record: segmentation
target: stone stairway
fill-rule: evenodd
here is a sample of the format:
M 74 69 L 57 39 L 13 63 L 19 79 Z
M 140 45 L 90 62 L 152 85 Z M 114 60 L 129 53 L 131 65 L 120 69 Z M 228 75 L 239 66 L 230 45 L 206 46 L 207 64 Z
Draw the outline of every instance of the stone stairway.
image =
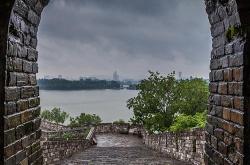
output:
M 82 152 L 78 153 L 74 155 L 68 159 L 62 161 L 58 164 L 67 165 L 123 165 L 186 165 L 185 163 L 169 158 L 166 156 L 159 153 L 146 148 L 138 138 L 136 138 L 124 135 L 123 136 L 119 135 L 102 135 L 97 137 L 99 142 L 97 146 L 92 147 Z M 115 143 L 112 145 L 111 140 Z M 103 139 L 109 139 L 106 141 Z

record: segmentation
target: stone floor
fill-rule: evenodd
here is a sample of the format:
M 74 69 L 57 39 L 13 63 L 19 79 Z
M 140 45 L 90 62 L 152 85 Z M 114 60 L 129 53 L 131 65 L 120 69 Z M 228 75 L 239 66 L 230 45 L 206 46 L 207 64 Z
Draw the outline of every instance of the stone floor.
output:
M 134 136 L 128 135 L 106 134 L 96 136 L 98 144 L 97 145 L 86 150 L 80 153 L 75 154 L 70 158 L 59 163 L 65 165 L 79 165 L 77 164 L 84 165 L 188 165 L 184 163 L 170 158 L 166 156 L 151 150 L 145 147 L 140 139 Z

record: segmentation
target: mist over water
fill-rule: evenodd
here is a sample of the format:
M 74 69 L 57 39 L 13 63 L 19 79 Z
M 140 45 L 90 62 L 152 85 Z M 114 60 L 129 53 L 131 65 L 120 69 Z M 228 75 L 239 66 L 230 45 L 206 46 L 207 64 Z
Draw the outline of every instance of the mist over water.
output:
M 62 110 L 69 113 L 73 117 L 77 116 L 83 113 L 95 114 L 100 116 L 103 122 L 112 122 L 116 120 L 121 119 L 128 121 L 133 115 L 132 111 L 127 108 L 126 105 L 128 99 L 134 97 L 139 93 L 135 90 L 90 90 L 68 91 L 62 91 L 44 90 L 40 90 L 41 106 L 42 110 L 47 109 L 51 109 L 58 106 Z

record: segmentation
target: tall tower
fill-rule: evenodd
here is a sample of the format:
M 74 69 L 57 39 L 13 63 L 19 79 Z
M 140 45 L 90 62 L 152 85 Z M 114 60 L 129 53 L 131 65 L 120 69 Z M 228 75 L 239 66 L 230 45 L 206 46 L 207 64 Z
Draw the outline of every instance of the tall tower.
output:
M 115 81 L 119 81 L 119 76 L 116 70 L 113 74 L 113 80 Z
M 182 72 L 179 72 L 179 77 L 178 77 L 181 81 L 182 77 Z

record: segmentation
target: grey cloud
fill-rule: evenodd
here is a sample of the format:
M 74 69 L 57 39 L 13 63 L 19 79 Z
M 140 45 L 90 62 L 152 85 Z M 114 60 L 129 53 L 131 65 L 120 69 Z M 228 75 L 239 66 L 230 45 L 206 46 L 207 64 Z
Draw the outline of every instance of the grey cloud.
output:
M 201 67 L 204 73 L 199 73 L 200 76 L 206 76 L 208 72 L 208 60 L 211 42 L 208 22 L 204 7 L 203 2 L 198 0 L 132 0 L 61 0 L 53 0 L 46 9 L 44 13 L 39 31 L 39 36 L 41 40 L 39 43 L 41 69 L 42 73 L 44 68 L 52 53 L 67 59 L 65 52 L 70 53 L 70 56 L 77 61 L 87 54 L 91 53 L 92 59 L 97 61 L 97 58 L 107 58 L 105 65 L 115 65 L 107 67 L 107 73 L 116 68 L 127 75 L 131 74 L 131 78 L 143 75 L 142 70 L 147 70 L 154 68 L 152 58 L 156 61 L 165 61 L 165 64 L 176 62 L 176 69 L 185 71 L 189 74 L 195 74 L 196 67 L 188 66 L 189 65 L 197 65 Z M 53 40 L 55 49 L 60 49 L 60 54 L 56 54 L 56 50 L 51 48 L 50 44 L 48 44 L 49 40 Z M 81 46 L 87 49 L 80 49 L 76 47 L 70 51 L 65 49 L 70 49 L 68 46 L 73 44 Z M 162 72 L 169 72 L 171 67 L 161 66 Z M 133 61 L 129 69 L 122 63 L 125 62 Z M 93 68 L 93 72 L 97 72 L 101 69 L 97 65 L 95 69 Z M 65 43 L 62 48 L 59 41 L 63 41 Z M 178 55 L 179 61 L 175 61 Z M 94 62 L 90 68 L 95 66 Z M 144 68 L 140 71 L 138 67 Z M 85 67 L 90 67 L 86 63 Z M 183 65 L 187 65 L 187 70 Z M 71 61 L 72 64 L 77 62 Z M 123 61 L 118 60 L 123 58 Z M 84 71 L 84 66 L 81 67 Z

